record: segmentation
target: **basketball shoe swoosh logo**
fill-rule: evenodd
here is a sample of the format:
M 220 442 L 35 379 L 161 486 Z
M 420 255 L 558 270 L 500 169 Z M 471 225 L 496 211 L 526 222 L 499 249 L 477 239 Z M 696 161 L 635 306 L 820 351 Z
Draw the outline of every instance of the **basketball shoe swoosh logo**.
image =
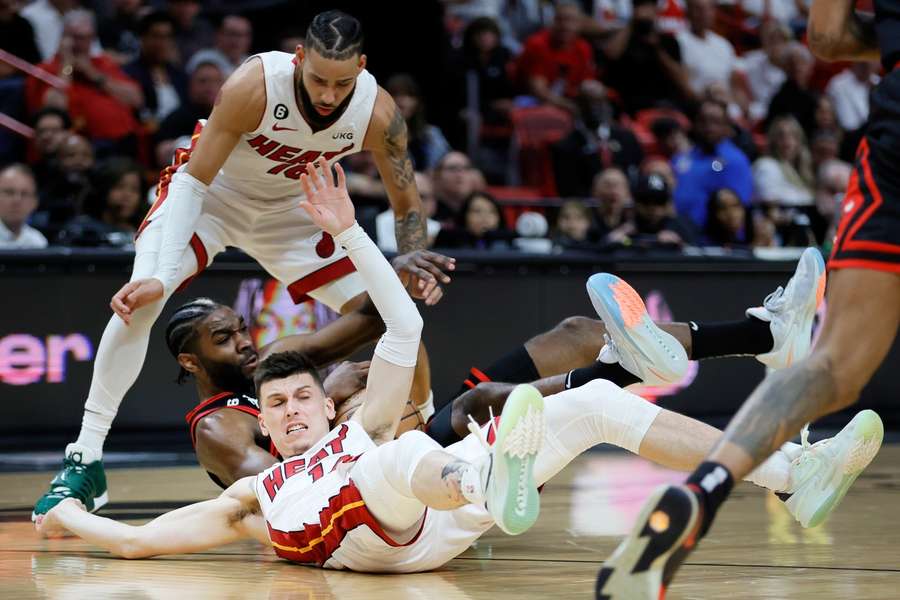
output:
M 279 127 L 278 124 L 273 124 L 273 128 L 272 126 L 273 131 L 299 131 L 295 128 L 283 127 Z

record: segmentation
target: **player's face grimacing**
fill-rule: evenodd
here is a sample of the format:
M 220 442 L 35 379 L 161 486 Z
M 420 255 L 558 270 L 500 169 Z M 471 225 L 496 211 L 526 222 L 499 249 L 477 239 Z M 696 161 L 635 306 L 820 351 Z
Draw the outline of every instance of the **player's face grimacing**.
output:
M 301 68 L 301 83 L 307 94 L 310 102 L 320 116 L 326 117 L 333 113 L 352 92 L 358 75 L 365 68 L 366 60 L 366 55 L 356 55 L 343 60 L 336 60 L 323 57 L 313 49 L 306 50 L 299 45 L 296 51 L 297 61 Z
M 258 363 L 258 354 L 243 318 L 228 307 L 223 306 L 206 317 L 198 327 L 198 337 L 196 345 L 196 357 L 201 367 L 205 369 L 210 379 L 224 384 L 224 380 L 239 379 L 244 382 L 253 375 Z
M 283 457 L 290 457 L 302 454 L 327 434 L 330 429 L 330 421 L 336 416 L 333 400 L 325 395 L 324 391 L 309 373 L 298 373 L 285 378 L 267 381 L 260 386 L 259 393 L 260 408 L 259 423 L 262 432 L 270 437 L 276 448 Z

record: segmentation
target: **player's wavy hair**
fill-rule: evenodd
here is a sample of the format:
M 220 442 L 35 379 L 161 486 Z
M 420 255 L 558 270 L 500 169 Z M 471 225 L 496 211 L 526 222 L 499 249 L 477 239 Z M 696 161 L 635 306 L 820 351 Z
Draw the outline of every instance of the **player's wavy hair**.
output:
M 165 334 L 166 344 L 173 357 L 177 359 L 178 355 L 186 351 L 190 352 L 194 350 L 193 344 L 197 336 L 197 324 L 223 305 L 209 298 L 200 297 L 190 301 L 177 308 L 168 321 Z M 176 380 L 177 384 L 183 384 L 190 374 L 183 367 L 179 367 L 179 372 Z
M 261 401 L 260 389 L 263 384 L 269 381 L 284 379 L 293 375 L 308 373 L 316 383 L 320 389 L 324 391 L 323 383 L 315 364 L 302 352 L 292 351 L 273 353 L 260 363 L 255 371 L 253 379 L 257 396 Z
M 338 10 L 330 10 L 318 14 L 314 17 L 307 30 L 305 38 L 305 48 L 313 49 L 324 58 L 335 60 L 345 60 L 361 53 L 364 38 L 361 24 L 355 17 Z

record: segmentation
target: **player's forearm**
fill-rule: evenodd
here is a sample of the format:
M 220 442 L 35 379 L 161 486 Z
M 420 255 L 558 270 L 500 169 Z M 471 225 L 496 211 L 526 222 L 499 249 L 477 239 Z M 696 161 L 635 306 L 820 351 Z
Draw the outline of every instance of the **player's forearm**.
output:
M 106 518 L 94 515 L 70 503 L 60 504 L 56 511 L 55 516 L 63 527 L 72 533 L 91 544 L 105 549 L 115 555 L 131 559 L 138 528 Z
M 169 197 L 163 216 L 163 228 L 156 270 L 152 276 L 161 282 L 167 293 L 171 293 L 177 285 L 181 283 L 178 279 L 182 264 L 182 257 L 195 231 L 196 225 L 201 213 L 202 205 L 208 186 L 185 171 L 180 171 L 174 175 L 170 184 Z M 202 268 L 206 265 L 197 265 Z
M 855 3 L 848 0 L 814 0 L 810 8 L 808 24 L 808 40 L 810 48 L 815 55 L 824 60 L 877 60 L 879 56 L 877 40 L 872 23 L 865 23 L 855 14 Z
M 426 219 L 422 217 L 421 210 L 411 209 L 404 214 L 395 213 L 395 235 L 397 242 L 398 254 L 403 254 L 428 247 L 427 240 Z
M 416 308 L 393 269 L 378 248 L 357 223 L 334 238 L 347 250 L 348 255 L 365 283 L 367 291 L 386 326 L 386 331 L 376 347 L 375 354 L 396 365 L 403 367 L 411 367 L 415 366 L 422 326 L 422 320 Z

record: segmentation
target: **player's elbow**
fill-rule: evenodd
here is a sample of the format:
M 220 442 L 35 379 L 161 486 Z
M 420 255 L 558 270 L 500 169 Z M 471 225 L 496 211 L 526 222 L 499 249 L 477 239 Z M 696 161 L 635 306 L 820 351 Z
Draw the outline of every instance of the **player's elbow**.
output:
M 130 559 L 138 559 L 150 557 L 154 554 L 146 544 L 144 544 L 137 533 L 133 533 L 121 542 L 118 545 L 112 552 L 121 558 Z

